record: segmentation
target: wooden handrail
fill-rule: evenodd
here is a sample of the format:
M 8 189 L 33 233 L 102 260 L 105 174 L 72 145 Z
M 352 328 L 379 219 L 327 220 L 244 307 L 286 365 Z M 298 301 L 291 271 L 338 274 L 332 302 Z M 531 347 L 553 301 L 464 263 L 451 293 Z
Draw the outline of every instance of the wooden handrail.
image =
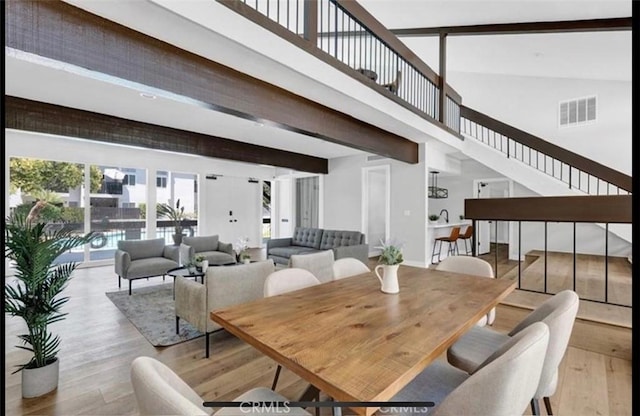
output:
M 509 138 L 517 142 L 533 149 L 573 167 L 618 187 L 628 192 L 632 192 L 632 177 L 625 174 L 544 140 L 538 137 L 492 118 L 484 114 L 463 105 L 460 105 L 460 116 L 477 123 Z
M 632 223 L 632 195 L 600 195 L 592 196 L 531 197 L 507 198 L 465 199 L 464 218 L 476 220 L 522 221 L 573 222 L 594 223 Z
M 439 83 L 439 75 L 427 64 L 423 61 L 393 33 L 380 22 L 355 0 L 334 0 L 341 8 L 363 24 L 363 25 L 394 50 L 406 61 L 412 65 L 436 85 Z M 448 84 L 445 92 L 455 101 L 461 103 L 460 95 Z

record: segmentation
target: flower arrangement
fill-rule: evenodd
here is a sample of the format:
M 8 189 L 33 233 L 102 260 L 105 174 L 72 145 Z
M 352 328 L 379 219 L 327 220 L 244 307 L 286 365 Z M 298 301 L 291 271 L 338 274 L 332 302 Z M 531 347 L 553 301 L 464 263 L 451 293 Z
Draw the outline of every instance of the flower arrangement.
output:
M 402 244 L 391 240 L 385 242 L 381 240 L 381 246 L 377 247 L 382 249 L 382 252 L 379 258 L 378 263 L 385 265 L 398 265 L 403 262 Z
M 244 237 L 239 239 L 234 246 L 234 251 L 236 252 L 237 260 L 242 261 L 250 260 L 250 255 L 248 251 L 249 247 L 248 245 L 249 239 L 248 237 Z

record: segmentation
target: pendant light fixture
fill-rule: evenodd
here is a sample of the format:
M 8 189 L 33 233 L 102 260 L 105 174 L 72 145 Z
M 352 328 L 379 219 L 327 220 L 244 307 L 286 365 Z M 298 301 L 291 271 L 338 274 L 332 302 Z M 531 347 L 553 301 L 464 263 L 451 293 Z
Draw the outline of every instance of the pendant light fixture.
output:
M 429 171 L 430 176 L 429 180 L 428 193 L 428 198 L 441 199 L 448 198 L 448 189 L 438 187 L 437 179 L 438 171 Z

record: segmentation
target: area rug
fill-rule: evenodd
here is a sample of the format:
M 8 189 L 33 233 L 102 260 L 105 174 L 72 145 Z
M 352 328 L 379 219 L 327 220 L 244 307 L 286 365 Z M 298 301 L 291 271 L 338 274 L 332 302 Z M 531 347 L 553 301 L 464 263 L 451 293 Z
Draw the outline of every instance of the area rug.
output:
M 132 295 L 128 296 L 128 290 L 106 293 L 107 296 L 153 346 L 168 346 L 180 343 L 204 335 L 184 320 L 180 320 L 180 334 L 175 334 L 175 315 L 173 295 L 173 283 L 143 287 L 133 290 Z

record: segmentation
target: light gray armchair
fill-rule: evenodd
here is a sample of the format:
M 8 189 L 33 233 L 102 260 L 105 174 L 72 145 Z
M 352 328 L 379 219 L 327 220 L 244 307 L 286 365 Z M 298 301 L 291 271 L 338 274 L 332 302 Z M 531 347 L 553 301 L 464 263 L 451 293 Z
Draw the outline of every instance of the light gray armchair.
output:
M 115 253 L 115 272 L 118 276 L 118 287 L 121 288 L 121 278 L 129 280 L 129 294 L 131 296 L 132 280 L 157 276 L 163 276 L 171 269 L 179 267 L 179 247 L 166 245 L 165 240 L 161 238 L 148 240 L 123 240 L 117 242 L 117 249 Z
M 205 356 L 209 358 L 209 334 L 216 330 L 221 329 L 220 325 L 210 319 L 209 312 L 213 310 L 262 298 L 265 282 L 268 276 L 275 271 L 275 265 L 271 259 L 247 264 L 208 267 L 203 284 L 180 276 L 175 279 L 175 299 L 176 333 L 179 333 L 179 327 L 181 318 L 192 324 L 199 331 L 205 333 Z
M 224 265 L 236 263 L 236 259 L 232 244 L 219 241 L 219 235 L 208 236 L 183 237 L 180 249 L 180 254 L 183 265 L 188 260 L 197 255 L 202 255 L 209 263 L 209 265 Z

